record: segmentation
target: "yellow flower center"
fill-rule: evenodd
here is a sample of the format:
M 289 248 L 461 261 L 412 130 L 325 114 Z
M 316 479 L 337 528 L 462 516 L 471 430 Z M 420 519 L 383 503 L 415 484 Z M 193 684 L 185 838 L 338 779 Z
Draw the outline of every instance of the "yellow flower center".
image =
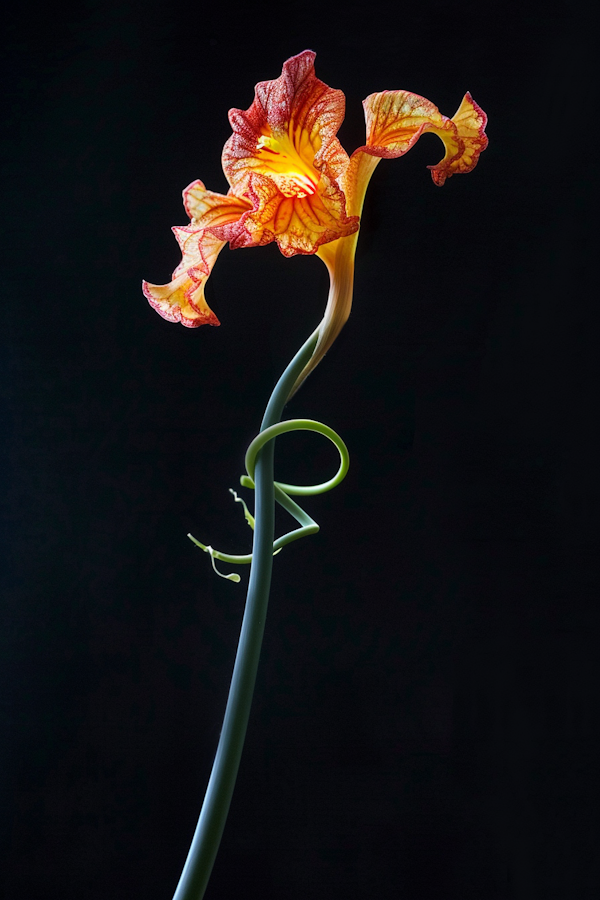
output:
M 258 157 L 264 165 L 267 174 L 273 179 L 284 196 L 302 198 L 313 195 L 317 192 L 320 175 L 313 165 L 314 151 L 307 136 L 298 127 L 292 137 L 291 132 L 281 134 L 276 137 L 271 134 L 261 134 L 257 143 Z

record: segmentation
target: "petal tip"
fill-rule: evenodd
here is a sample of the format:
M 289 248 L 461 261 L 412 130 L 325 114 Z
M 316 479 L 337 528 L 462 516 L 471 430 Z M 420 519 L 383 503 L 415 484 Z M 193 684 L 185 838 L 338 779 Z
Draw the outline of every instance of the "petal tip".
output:
M 175 323 L 180 323 L 186 327 L 195 328 L 204 325 L 218 326 L 221 322 L 205 302 L 203 308 L 199 308 L 190 296 L 199 284 L 191 278 L 177 278 L 178 283 L 172 282 L 166 285 L 156 285 L 143 280 L 142 285 L 142 290 L 151 307 L 163 318 L 167 321 Z M 190 284 L 185 290 L 186 283 Z

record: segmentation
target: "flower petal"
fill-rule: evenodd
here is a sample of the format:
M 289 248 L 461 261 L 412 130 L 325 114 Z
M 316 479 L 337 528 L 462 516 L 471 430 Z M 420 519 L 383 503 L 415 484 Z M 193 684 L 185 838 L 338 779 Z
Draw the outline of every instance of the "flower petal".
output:
M 462 152 L 451 159 L 447 160 L 448 152 L 442 161 L 435 166 L 429 167 L 435 183 L 441 185 L 445 179 L 453 174 L 465 174 L 473 170 L 477 164 L 479 156 L 488 145 L 488 139 L 485 133 L 485 127 L 487 123 L 487 115 L 474 101 L 468 91 L 464 97 L 459 108 L 451 120 L 456 127 L 458 135 L 463 145 Z
M 207 190 L 202 181 L 196 180 L 186 187 L 183 192 L 184 206 L 193 226 L 197 228 L 205 228 L 213 226 L 219 226 L 237 219 L 252 206 L 248 201 L 231 193 L 226 196 Z
M 392 158 L 400 156 L 407 152 L 425 131 L 431 131 L 438 135 L 444 143 L 446 152 L 439 164 L 430 167 L 434 182 L 440 186 L 452 174 L 470 172 L 477 163 L 479 156 L 488 143 L 484 130 L 488 118 L 467 92 L 454 118 L 450 119 L 442 115 L 434 104 L 424 98 L 406 91 L 384 91 L 369 95 L 363 103 L 367 129 L 367 144 L 358 151 L 379 157 Z
M 320 193 L 311 197 L 288 197 L 282 193 L 272 179 L 255 173 L 247 184 L 247 196 L 252 202 L 252 209 L 244 213 L 238 221 L 224 226 L 210 228 L 211 233 L 220 238 L 229 241 L 231 248 L 261 246 L 276 240 L 282 254 L 289 257 L 299 254 L 314 254 L 320 246 L 338 238 L 341 230 L 343 236 L 356 232 L 359 224 L 358 217 L 345 217 L 345 203 L 338 186 L 332 183 L 325 186 L 325 197 Z M 346 222 L 342 228 L 339 223 L 345 218 Z
M 219 321 L 207 304 L 204 293 L 205 285 L 226 239 L 214 234 L 213 231 L 238 220 L 246 212 L 252 209 L 251 203 L 232 194 L 226 196 L 207 190 L 202 182 L 198 180 L 191 183 L 183 192 L 184 206 L 191 220 L 191 226 L 172 228 L 182 252 L 182 260 L 173 273 L 171 282 L 164 285 L 156 285 L 143 281 L 143 291 L 153 308 L 168 321 L 179 322 L 188 327 L 196 327 L 203 324 L 220 325 Z
M 285 62 L 280 78 L 256 84 L 254 101 L 247 111 L 232 109 L 229 116 L 234 133 L 225 145 L 222 159 L 224 171 L 234 194 L 252 200 L 254 211 L 246 214 L 235 229 L 221 229 L 220 236 L 228 234 L 233 246 L 254 246 L 275 240 L 286 257 L 300 253 L 315 253 L 321 244 L 355 232 L 358 228 L 358 218 L 347 216 L 345 198 L 338 182 L 350 160 L 335 136 L 344 117 L 345 100 L 342 92 L 330 88 L 314 76 L 314 52 L 305 51 Z
M 204 294 L 205 285 L 217 257 L 225 242 L 219 240 L 207 231 L 189 226 L 172 228 L 182 251 L 182 261 L 173 273 L 173 281 L 164 285 L 156 285 L 143 281 L 143 291 L 152 307 L 164 318 L 173 322 L 180 322 L 187 327 L 196 327 L 203 324 L 220 325 L 219 321 L 206 302 Z

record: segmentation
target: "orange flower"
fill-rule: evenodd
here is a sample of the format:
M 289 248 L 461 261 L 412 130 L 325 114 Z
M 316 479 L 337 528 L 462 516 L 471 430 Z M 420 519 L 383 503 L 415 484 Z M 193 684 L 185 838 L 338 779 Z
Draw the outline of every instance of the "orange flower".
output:
M 336 136 L 345 113 L 344 93 L 328 87 L 314 75 L 314 53 L 307 50 L 285 62 L 280 78 L 256 84 L 254 101 L 247 111 L 232 109 L 228 115 L 234 133 L 225 144 L 221 162 L 230 187 L 227 196 L 207 191 L 201 181 L 193 182 L 184 192 L 184 205 L 191 221 L 188 226 L 173 228 L 184 257 L 167 285 L 142 284 L 149 302 L 165 318 L 191 327 L 220 323 L 205 301 L 204 287 L 219 253 L 227 241 L 232 248 L 258 246 L 276 241 L 283 255 L 316 254 L 327 264 L 331 281 L 329 297 L 315 352 L 295 387 L 321 359 L 348 318 L 352 300 L 354 257 L 365 190 L 379 159 L 402 156 L 426 130 L 436 133 L 445 145 L 445 156 L 436 166 L 430 166 L 434 183 L 441 186 L 448 177 L 472 171 L 488 142 L 484 132 L 487 117 L 467 92 L 456 114 L 449 120 L 428 100 L 405 91 L 386 91 L 369 95 L 364 103 L 367 132 L 367 143 L 348 157 Z

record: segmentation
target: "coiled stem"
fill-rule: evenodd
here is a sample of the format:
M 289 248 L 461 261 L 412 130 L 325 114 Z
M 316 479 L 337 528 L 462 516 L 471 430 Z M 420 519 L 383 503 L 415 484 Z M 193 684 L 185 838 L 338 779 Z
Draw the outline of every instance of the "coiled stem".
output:
M 259 434 L 249 446 L 246 456 L 247 474 L 240 480 L 245 487 L 255 487 L 255 518 L 246 510 L 246 518 L 254 528 L 253 553 L 247 556 L 234 556 L 220 553 L 192 538 L 195 543 L 215 558 L 230 562 L 249 562 L 251 566 L 246 604 L 223 725 L 204 801 L 192 842 L 173 900 L 202 900 L 216 857 L 228 813 L 240 762 L 252 700 L 264 630 L 271 580 L 273 557 L 285 544 L 319 530 L 319 525 L 289 496 L 318 494 L 331 489 L 343 479 L 348 468 L 348 451 L 342 439 L 328 427 L 312 420 L 292 420 L 280 423 L 283 409 L 298 378 L 314 351 L 319 334 L 318 328 L 304 344 L 279 379 L 268 403 Z M 293 430 L 311 430 L 323 434 L 334 442 L 340 454 L 340 468 L 333 478 L 319 485 L 302 487 L 274 482 L 274 440 L 278 435 Z M 301 527 L 274 541 L 274 515 L 275 499 L 296 518 Z M 239 581 L 239 576 L 225 576 Z

